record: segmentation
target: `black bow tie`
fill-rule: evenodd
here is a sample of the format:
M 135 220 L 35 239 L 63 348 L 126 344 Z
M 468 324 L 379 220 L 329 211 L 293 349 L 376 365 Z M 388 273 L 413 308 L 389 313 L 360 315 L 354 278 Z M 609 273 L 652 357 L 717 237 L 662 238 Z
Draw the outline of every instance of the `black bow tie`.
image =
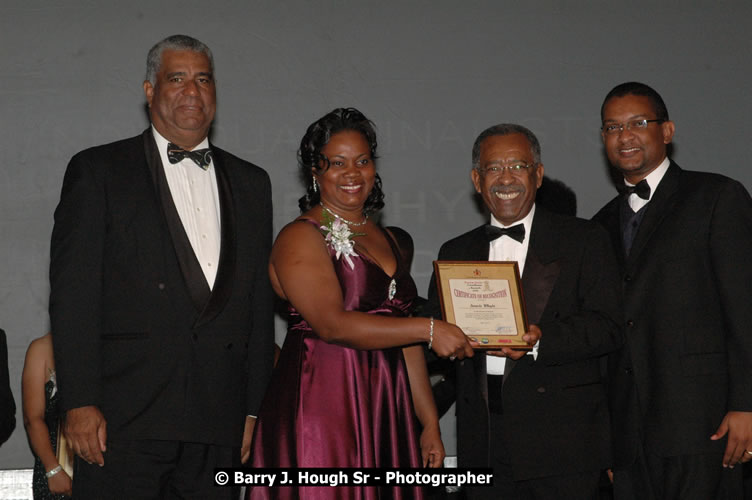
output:
M 487 224 L 484 227 L 485 234 L 489 242 L 493 241 L 500 237 L 505 235 L 521 243 L 524 241 L 525 233 L 525 228 L 523 224 L 517 224 L 511 227 L 503 228 Z
M 212 153 L 209 148 L 193 150 L 194 151 L 187 151 L 172 143 L 168 143 L 167 152 L 168 158 L 171 164 L 176 164 L 188 157 L 204 170 L 207 170 L 212 160 Z
M 650 198 L 651 189 L 646 180 L 644 179 L 640 181 L 640 182 L 633 186 L 622 185 L 622 193 L 627 197 L 632 194 L 636 194 L 640 198 L 645 200 L 649 200 Z

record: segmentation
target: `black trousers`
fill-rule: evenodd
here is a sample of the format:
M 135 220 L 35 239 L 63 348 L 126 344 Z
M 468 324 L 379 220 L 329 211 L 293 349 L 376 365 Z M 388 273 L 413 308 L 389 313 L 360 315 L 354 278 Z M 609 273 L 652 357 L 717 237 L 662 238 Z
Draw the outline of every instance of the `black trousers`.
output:
M 601 471 L 597 470 L 538 478 L 521 481 L 515 481 L 510 463 L 510 451 L 506 446 L 498 430 L 501 429 L 501 416 L 500 391 L 497 402 L 492 396 L 492 386 L 501 382 L 489 375 L 489 391 L 491 463 L 494 475 L 494 485 L 490 487 L 482 487 L 466 488 L 465 495 L 468 500 L 598 500 Z
M 107 450 L 104 454 L 104 466 L 89 464 L 77 457 L 74 468 L 73 495 L 77 500 L 138 499 L 210 499 L 237 500 L 240 489 L 232 487 L 219 487 L 214 485 L 214 468 L 219 467 L 240 467 L 240 447 L 229 447 L 199 443 L 155 440 L 110 440 L 107 444 Z
M 614 500 L 742 500 L 744 495 L 742 488 L 742 466 L 738 465 L 732 469 L 722 467 L 723 452 L 718 453 L 662 457 L 645 452 L 640 445 L 637 461 L 629 467 L 614 470 Z

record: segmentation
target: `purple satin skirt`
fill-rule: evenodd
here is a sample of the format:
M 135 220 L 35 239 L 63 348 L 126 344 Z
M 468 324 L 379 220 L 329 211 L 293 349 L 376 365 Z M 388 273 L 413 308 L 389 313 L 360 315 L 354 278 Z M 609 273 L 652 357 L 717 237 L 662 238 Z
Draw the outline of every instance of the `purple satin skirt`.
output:
M 254 468 L 285 467 L 420 467 L 419 426 L 415 417 L 407 371 L 401 348 L 365 351 L 329 344 L 321 340 L 298 313 L 290 306 L 288 333 L 255 428 L 251 462 Z M 396 291 L 390 285 L 392 279 L 370 260 L 359 256 L 353 257 L 354 269 L 332 256 L 347 309 L 392 316 L 407 316 L 416 292 L 415 285 L 407 272 L 399 265 L 394 277 Z M 253 487 L 247 497 L 251 499 L 420 499 L 424 497 L 422 488 L 370 487 L 339 486 L 335 487 L 275 487 Z

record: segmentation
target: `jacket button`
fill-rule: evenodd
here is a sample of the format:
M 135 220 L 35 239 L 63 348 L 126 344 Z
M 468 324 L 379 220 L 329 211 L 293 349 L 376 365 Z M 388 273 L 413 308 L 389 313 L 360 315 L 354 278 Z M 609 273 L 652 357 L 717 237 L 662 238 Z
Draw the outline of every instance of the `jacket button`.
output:
M 160 283 L 159 282 L 158 287 L 160 290 L 164 290 L 166 287 L 164 283 Z
M 542 386 L 536 389 L 538 393 L 542 393 L 541 394 L 546 392 L 546 388 Z
M 626 282 L 630 282 L 632 279 L 633 278 L 629 275 L 627 275 L 624 277 L 624 281 Z
M 198 335 L 195 333 L 193 333 L 192 336 L 193 340 L 197 340 L 198 339 Z
M 231 343 L 229 343 L 225 345 L 225 348 L 229 350 L 231 350 L 233 346 L 233 344 Z
M 557 319 L 560 317 L 560 313 L 557 311 L 553 313 L 553 317 Z
M 634 326 L 634 324 L 633 320 L 629 319 L 631 320 L 627 320 L 626 324 L 630 327 Z
M 630 368 L 625 368 L 624 371 L 624 373 L 630 375 L 632 373 L 632 369 Z

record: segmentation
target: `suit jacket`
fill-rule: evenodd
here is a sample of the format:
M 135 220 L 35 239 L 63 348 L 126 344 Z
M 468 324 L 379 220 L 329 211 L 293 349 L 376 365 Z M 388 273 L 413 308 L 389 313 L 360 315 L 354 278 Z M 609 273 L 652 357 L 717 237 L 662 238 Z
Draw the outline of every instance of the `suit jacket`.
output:
M 15 428 L 16 420 L 16 407 L 9 380 L 8 355 L 6 335 L 4 330 L 0 329 L 0 445 L 2 445 L 10 436 Z
M 457 362 L 457 414 L 458 460 L 461 467 L 490 467 L 489 432 L 502 432 L 516 480 L 603 469 L 610 463 L 609 427 L 605 390 L 601 367 L 602 356 L 620 347 L 623 341 L 620 326 L 622 318 L 617 266 L 607 235 L 595 224 L 572 217 L 553 214 L 538 206 L 533 220 L 522 283 L 529 323 L 539 325 L 542 332 L 537 360 L 525 355 L 505 374 L 502 392 L 503 424 L 502 429 L 489 429 L 485 356 L 480 350 L 474 357 Z M 488 260 L 489 245 L 481 226 L 445 243 L 439 253 L 439 260 Z M 432 279 L 425 313 L 441 317 L 435 280 Z
M 749 299 L 752 293 L 752 199 L 740 183 L 720 175 L 685 171 L 672 162 L 651 199 L 627 257 L 622 247 L 619 208 L 622 198 L 616 197 L 593 217 L 609 230 L 621 267 L 626 319 L 625 348 L 609 359 L 615 460 L 618 467 L 634 462 L 637 444 L 641 439 L 647 451 L 663 456 L 670 456 L 723 451 L 726 441 L 714 442 L 710 439 L 728 410 L 752 411 L 752 336 L 749 331 L 752 315 Z
M 182 440 L 239 447 L 246 415 L 257 413 L 271 371 L 273 346 L 273 308 L 267 268 L 272 232 L 272 211 L 269 176 L 263 170 L 212 145 L 220 201 L 221 243 L 218 271 L 213 290 L 209 289 L 174 205 L 150 128 L 140 136 L 86 150 L 74 156 L 67 167 L 52 236 L 50 275 L 50 313 L 62 410 L 89 405 L 98 405 L 107 420 L 109 438 Z

